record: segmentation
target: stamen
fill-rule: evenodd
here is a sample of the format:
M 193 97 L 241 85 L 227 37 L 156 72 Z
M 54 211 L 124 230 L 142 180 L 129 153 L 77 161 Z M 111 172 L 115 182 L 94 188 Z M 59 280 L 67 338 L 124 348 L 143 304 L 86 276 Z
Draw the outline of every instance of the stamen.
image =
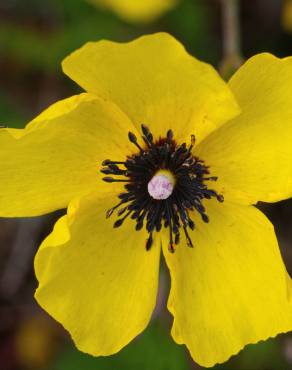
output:
M 153 243 L 153 237 L 151 232 L 149 236 L 149 237 L 146 242 L 146 250 L 149 251 Z
M 114 228 L 120 227 L 126 218 L 130 215 L 131 211 L 130 211 L 122 218 L 117 220 L 114 224 Z
M 195 141 L 195 135 L 191 135 L 191 144 L 188 150 L 188 153 L 191 153 L 193 147 L 194 147 L 196 139 Z
M 147 145 L 150 147 L 153 145 L 153 136 L 150 131 L 148 127 L 143 124 L 141 126 L 142 132 L 143 134 Z
M 171 143 L 173 139 L 173 131 L 172 130 L 168 130 L 167 135 L 167 141 Z
M 191 239 L 189 235 L 186 227 L 185 226 L 183 227 L 187 242 L 187 246 L 191 248 L 192 248 L 194 247 Z
M 124 165 L 125 163 L 126 162 L 118 161 L 112 161 L 108 159 L 107 159 L 102 162 L 102 166 L 106 166 L 110 164 L 120 164 Z
M 142 147 L 138 144 L 137 139 L 137 137 L 131 132 L 129 132 L 128 135 L 129 141 L 133 143 L 141 152 L 142 154 L 143 152 L 143 151 Z
M 195 143 L 195 136 L 191 134 L 191 144 L 187 147 L 187 143 L 176 144 L 172 130 L 168 130 L 165 137 L 154 141 L 153 136 L 149 128 L 144 123 L 141 127 L 143 140 L 145 148 L 140 145 L 135 134 L 129 131 L 128 135 L 129 141 L 139 149 L 139 153 L 126 157 L 126 161 L 114 161 L 109 159 L 103 160 L 101 172 L 109 176 L 104 177 L 103 181 L 110 183 L 123 182 L 125 191 L 118 195 L 120 202 L 105 213 L 108 219 L 117 209 L 117 216 L 122 217 L 115 221 L 113 226 L 118 229 L 128 217 L 135 222 L 135 230 L 140 231 L 144 226 L 149 234 L 145 246 L 147 251 L 151 249 L 154 239 L 154 234 L 160 232 L 163 227 L 168 228 L 169 234 L 169 251 L 173 254 L 180 241 L 182 228 L 187 246 L 193 248 L 194 246 L 189 230 L 194 230 L 196 226 L 190 215 L 196 211 L 205 223 L 210 222 L 207 213 L 207 204 L 202 202 L 206 199 L 216 198 L 218 202 L 223 202 L 225 198 L 214 190 L 208 188 L 207 182 L 217 180 L 217 176 L 209 176 L 210 171 L 203 161 L 191 154 Z
M 104 177 L 102 180 L 109 183 L 116 182 L 129 182 L 129 180 L 127 179 L 115 179 L 111 177 Z

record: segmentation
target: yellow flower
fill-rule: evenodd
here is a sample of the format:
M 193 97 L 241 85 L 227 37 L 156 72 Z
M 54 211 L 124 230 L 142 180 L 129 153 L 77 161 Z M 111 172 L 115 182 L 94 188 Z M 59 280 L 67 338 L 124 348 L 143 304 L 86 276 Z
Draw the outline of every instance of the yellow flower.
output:
M 57 222 L 53 231 L 42 244 L 35 259 L 35 269 L 39 284 L 36 294 L 38 303 L 69 331 L 78 348 L 93 355 L 110 355 L 120 350 L 144 329 L 150 320 L 156 300 L 160 252 L 161 247 L 171 275 L 172 283 L 168 307 L 174 318 L 172 336 L 177 343 L 186 345 L 194 359 L 203 366 L 211 366 L 224 361 L 247 345 L 292 329 L 291 281 L 283 264 L 272 225 L 261 212 L 253 206 L 257 201 L 274 202 L 292 196 L 292 58 L 279 59 L 269 54 L 260 54 L 250 59 L 226 84 L 210 66 L 191 57 L 177 41 L 169 35 L 162 33 L 143 37 L 126 44 L 103 41 L 86 44 L 63 61 L 64 71 L 88 92 L 55 103 L 29 124 L 24 130 L 2 129 L 0 133 L 0 147 L 2 151 L 0 205 L 1 217 L 33 216 L 68 207 L 68 213 Z
M 155 20 L 161 16 L 161 15 L 175 6 L 178 0 L 114 0 L 87 0 L 97 6 L 107 8 L 111 10 L 117 14 L 123 19 L 129 22 L 136 23 L 146 23 L 151 22 Z

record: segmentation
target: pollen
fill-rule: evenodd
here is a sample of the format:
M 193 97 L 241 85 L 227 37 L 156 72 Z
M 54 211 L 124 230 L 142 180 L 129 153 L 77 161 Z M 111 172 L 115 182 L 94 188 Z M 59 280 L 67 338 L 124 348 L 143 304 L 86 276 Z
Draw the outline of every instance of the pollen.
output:
M 150 249 L 153 243 L 154 234 L 160 232 L 163 228 L 168 230 L 169 236 L 169 251 L 174 252 L 176 247 L 180 242 L 182 233 L 184 234 L 187 246 L 194 247 L 189 230 L 194 230 L 196 225 L 193 219 L 194 212 L 197 212 L 205 223 L 210 222 L 203 201 L 207 199 L 215 198 L 221 203 L 224 197 L 208 187 L 207 183 L 218 180 L 216 176 L 210 176 L 210 172 L 204 161 L 196 157 L 193 153 L 193 148 L 195 144 L 195 136 L 191 135 L 189 147 L 186 143 L 178 144 L 175 140 L 172 130 L 168 130 L 165 136 L 155 140 L 151 132 L 147 126 L 141 125 L 142 141 L 141 143 L 133 132 L 128 132 L 128 139 L 137 149 L 136 155 L 125 155 L 125 161 L 107 159 L 103 161 L 101 172 L 107 176 L 102 179 L 106 182 L 111 183 L 121 182 L 125 183 L 123 192 L 118 195 L 119 202 L 105 213 L 108 219 L 115 211 L 118 217 L 112 227 L 121 227 L 126 219 L 131 219 L 134 223 L 136 231 L 146 228 L 149 235 L 145 244 L 146 250 Z

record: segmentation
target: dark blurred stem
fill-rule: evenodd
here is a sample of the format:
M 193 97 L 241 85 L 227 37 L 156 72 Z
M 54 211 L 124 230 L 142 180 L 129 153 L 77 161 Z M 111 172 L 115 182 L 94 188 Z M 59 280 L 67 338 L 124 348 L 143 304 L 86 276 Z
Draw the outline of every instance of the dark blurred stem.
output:
M 222 61 L 220 65 L 220 71 L 223 77 L 229 78 L 232 73 L 241 65 L 243 60 L 241 53 L 240 30 L 239 10 L 240 4 L 240 0 L 220 0 L 222 8 L 222 27 L 223 49 L 223 56 Z
M 240 28 L 239 21 L 239 0 L 221 0 L 222 6 L 223 30 L 223 52 L 224 58 L 228 58 L 235 55 L 239 56 L 241 54 L 240 49 L 240 33 L 239 26 Z
M 18 224 L 18 228 L 12 247 L 11 253 L 0 281 L 0 288 L 1 298 L 10 300 L 17 294 L 23 283 L 27 273 L 31 269 L 32 265 L 33 256 L 36 250 L 39 237 L 39 231 L 43 226 L 46 219 L 45 217 L 37 217 L 33 218 L 19 219 Z

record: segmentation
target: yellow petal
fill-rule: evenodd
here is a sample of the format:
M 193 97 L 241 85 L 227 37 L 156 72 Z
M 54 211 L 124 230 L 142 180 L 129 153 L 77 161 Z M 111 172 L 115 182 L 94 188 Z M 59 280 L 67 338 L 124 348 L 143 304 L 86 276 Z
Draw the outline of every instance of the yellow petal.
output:
M 209 201 L 205 203 L 210 220 L 210 224 L 204 224 L 198 220 L 197 230 L 191 232 L 194 248 L 189 248 L 183 244 L 178 246 L 175 254 L 170 254 L 164 244 L 164 254 L 171 273 L 172 283 L 168 307 L 174 316 L 172 334 L 177 343 L 185 343 L 195 361 L 204 366 L 209 367 L 225 361 L 232 355 L 240 351 L 245 345 L 263 340 L 292 329 L 291 282 L 283 264 L 272 225 L 261 212 L 252 206 L 236 205 L 225 202 L 221 205 L 215 201 Z
M 116 0 L 87 0 L 96 5 L 111 9 L 111 10 L 119 15 L 123 19 L 130 22 L 137 23 L 145 23 L 152 22 L 164 13 L 174 7 L 178 1 L 176 0 Z
M 261 54 L 252 58 L 234 75 L 229 84 L 242 110 L 242 114 L 237 117 L 220 129 L 209 136 L 197 149 L 197 153 L 210 167 L 211 173 L 219 177 L 216 188 L 227 197 L 243 202 L 254 203 L 261 201 L 272 202 L 287 198 L 292 196 L 292 96 L 291 92 L 292 78 L 292 58 L 280 59 L 268 54 Z
M 139 130 L 141 123 L 148 125 L 155 135 L 165 135 L 169 127 L 174 130 L 178 141 L 184 140 L 190 140 L 190 135 L 195 134 L 198 142 L 210 132 L 221 125 L 240 111 L 228 87 L 211 66 L 201 62 L 189 55 L 180 43 L 164 32 L 152 35 L 145 36 L 128 43 L 118 43 L 107 41 L 91 42 L 75 52 L 65 59 L 63 63 L 64 72 L 88 91 L 113 101 L 130 117 Z
M 148 323 L 155 305 L 158 280 L 160 246 L 155 243 L 150 251 L 145 250 L 146 231 L 135 232 L 135 223 L 130 220 L 117 229 L 113 228 L 113 219 L 105 219 L 105 212 L 116 203 L 116 197 L 101 199 L 94 196 L 88 196 L 80 202 L 75 201 L 70 205 L 69 214 L 58 221 L 53 232 L 43 243 L 36 257 L 35 264 L 36 275 L 39 282 L 39 287 L 36 293 L 36 299 L 43 308 L 69 331 L 77 347 L 82 351 L 95 355 L 109 355 L 118 351 L 143 330 Z
M 96 189 L 101 189 L 109 186 L 102 182 L 100 173 L 101 161 L 107 158 L 124 160 L 126 154 L 133 149 L 127 139 L 127 131 L 135 128 L 124 114 L 113 104 L 104 101 L 88 94 L 82 94 L 59 102 L 49 108 L 27 126 L 25 130 L 5 129 L 0 129 L 0 146 L 1 150 L 0 173 L 0 215 L 6 217 L 40 215 L 58 209 L 66 207 L 72 198 L 88 193 Z

